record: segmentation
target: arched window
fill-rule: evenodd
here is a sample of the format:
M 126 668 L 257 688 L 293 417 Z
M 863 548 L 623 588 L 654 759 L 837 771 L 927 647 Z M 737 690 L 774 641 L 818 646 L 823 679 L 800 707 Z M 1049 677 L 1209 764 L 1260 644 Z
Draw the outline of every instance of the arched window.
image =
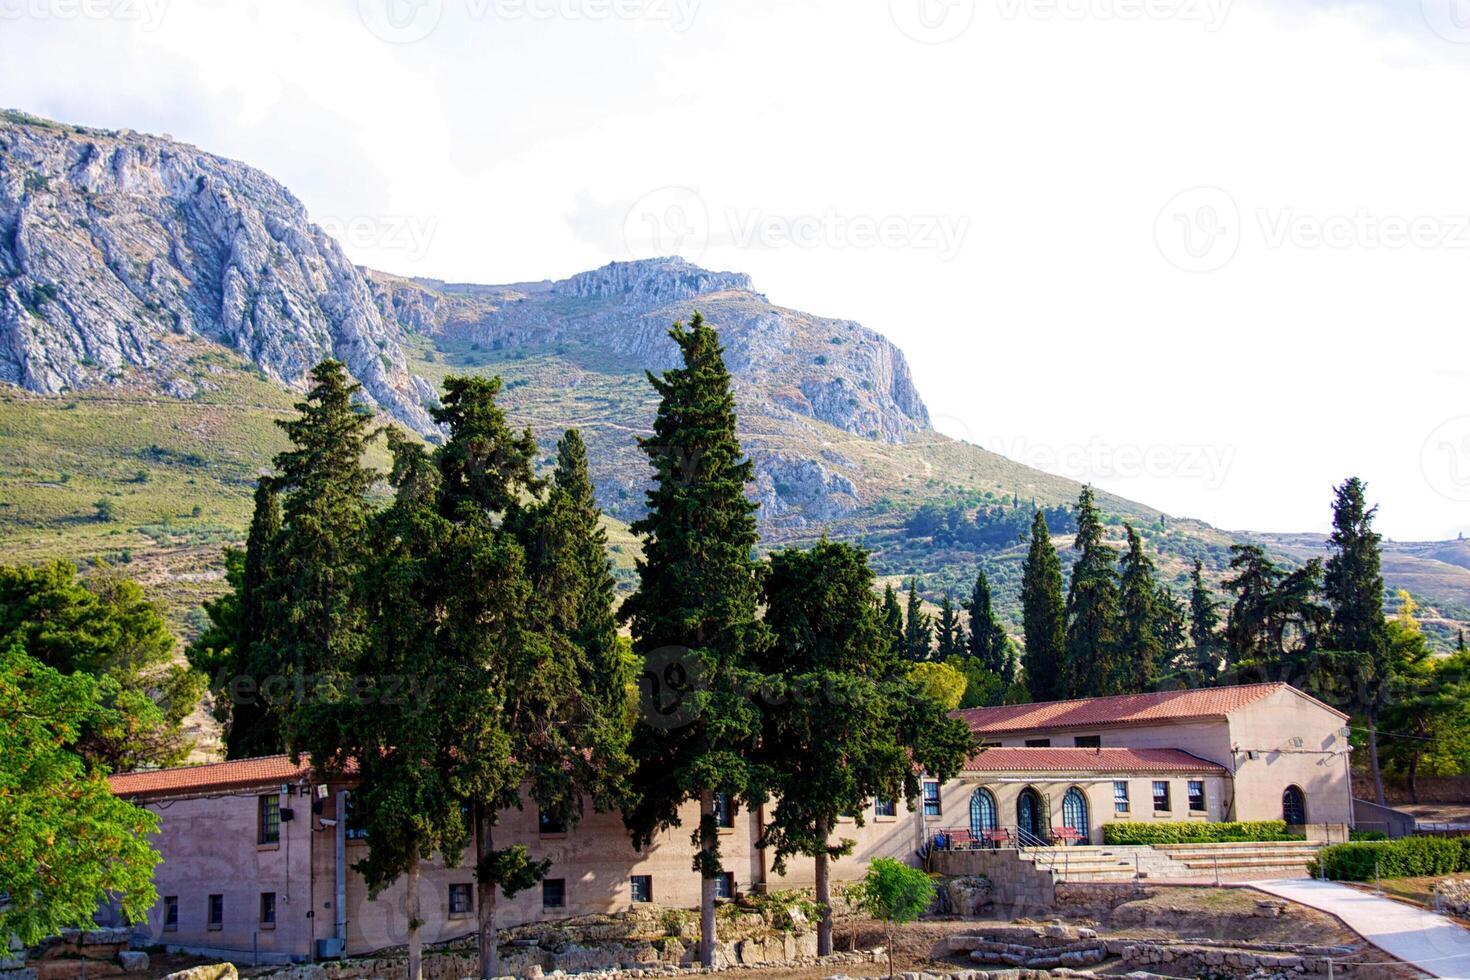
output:
M 1283 810 L 1283 818 L 1289 826 L 1304 826 L 1307 822 L 1306 805 L 1304 793 L 1298 786 L 1292 785 L 1287 787 L 1283 794 L 1282 802 Z
M 980 788 L 973 793 L 970 802 L 970 828 L 972 836 L 978 837 L 985 831 L 997 829 L 998 825 L 996 800 L 989 790 Z
M 1085 841 L 1090 835 L 1088 806 L 1085 796 L 1080 789 L 1073 787 L 1068 790 L 1064 796 L 1062 807 L 1063 825 L 1078 832 Z

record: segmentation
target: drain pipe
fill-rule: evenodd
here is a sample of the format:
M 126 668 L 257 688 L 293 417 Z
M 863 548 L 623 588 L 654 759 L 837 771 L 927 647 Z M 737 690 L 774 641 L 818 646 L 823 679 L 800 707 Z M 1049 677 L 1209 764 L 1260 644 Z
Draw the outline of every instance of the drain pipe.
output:
M 334 938 L 341 942 L 342 955 L 345 956 L 346 931 L 347 925 L 346 900 L 346 866 L 345 857 L 347 813 L 347 791 L 339 789 L 336 794 L 336 825 L 334 829 L 335 863 L 334 884 L 335 888 L 334 901 L 335 920 L 334 925 Z

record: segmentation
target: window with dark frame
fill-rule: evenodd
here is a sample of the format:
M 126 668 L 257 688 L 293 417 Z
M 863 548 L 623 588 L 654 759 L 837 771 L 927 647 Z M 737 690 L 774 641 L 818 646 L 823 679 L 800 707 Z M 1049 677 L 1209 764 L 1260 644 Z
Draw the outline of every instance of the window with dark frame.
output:
M 543 908 L 552 909 L 560 909 L 566 907 L 566 881 L 562 878 L 544 879 L 542 883 L 542 902 Z
M 894 817 L 897 813 L 896 800 L 878 798 L 874 803 L 874 808 L 875 816 L 884 817 Z
M 1051 740 L 1048 738 L 1038 738 L 1036 739 L 1027 739 L 1024 743 L 1025 747 L 1030 748 L 1036 748 L 1051 747 Z
M 276 892 L 261 892 L 259 900 L 259 924 L 263 926 L 274 926 L 276 921 Z
M 1170 788 L 1168 781 L 1153 781 L 1152 788 L 1154 809 L 1156 813 L 1171 811 Z
M 1204 812 L 1207 808 L 1204 780 L 1189 780 L 1188 785 L 1188 794 L 1189 810 L 1196 812 Z
M 736 896 L 736 886 L 734 872 L 727 871 L 720 874 L 715 880 L 716 887 L 715 892 L 715 897 L 720 900 L 733 901 Z
M 923 784 L 923 804 L 925 816 L 942 816 L 942 805 L 940 791 L 940 785 L 937 781 L 925 780 Z
M 164 896 L 163 929 L 167 931 L 177 931 L 179 913 L 177 896 Z
M 633 875 L 630 879 L 631 898 L 634 903 L 651 903 L 653 899 L 652 875 Z
M 544 810 L 538 810 L 538 830 L 541 835 L 558 835 L 566 833 L 566 821 L 558 815 L 551 814 Z
M 1080 735 L 1074 737 L 1074 746 L 1084 748 L 1101 748 L 1101 735 Z
M 716 793 L 714 799 L 714 812 L 717 827 L 729 829 L 735 827 L 735 810 L 734 801 L 728 793 Z
M 280 803 L 279 796 L 275 794 L 263 795 L 258 798 L 258 845 L 278 844 L 280 840 Z
M 470 915 L 473 909 L 472 887 L 470 883 L 451 883 L 448 887 L 448 914 L 453 917 L 461 917 Z
M 1115 813 L 1126 813 L 1130 811 L 1129 785 L 1125 779 L 1113 782 L 1113 792 Z
M 223 917 L 223 894 L 210 894 L 207 900 L 207 919 L 208 927 L 212 929 L 218 929 L 222 927 Z

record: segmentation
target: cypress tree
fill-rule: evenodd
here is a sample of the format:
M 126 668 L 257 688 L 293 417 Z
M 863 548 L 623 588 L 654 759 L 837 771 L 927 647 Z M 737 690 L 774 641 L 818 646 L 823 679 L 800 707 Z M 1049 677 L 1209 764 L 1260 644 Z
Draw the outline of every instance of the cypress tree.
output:
M 1328 643 L 1337 651 L 1349 654 L 1354 676 L 1352 699 L 1365 718 L 1368 731 L 1369 766 L 1378 804 L 1386 804 L 1378 747 L 1378 716 L 1395 685 L 1395 660 L 1391 657 L 1383 608 L 1384 586 L 1381 572 L 1380 545 L 1382 537 L 1371 528 L 1378 508 L 1366 506 L 1364 481 L 1354 476 L 1335 489 L 1333 529 L 1329 544 L 1333 552 L 1326 563 L 1323 590 L 1329 606 Z
M 891 583 L 885 585 L 881 614 L 885 635 L 888 639 L 896 655 L 905 656 L 905 636 L 903 612 Z
M 1052 543 L 1044 513 L 1038 509 L 1033 517 L 1030 544 L 1023 572 L 1022 602 L 1025 647 L 1023 665 L 1026 683 L 1032 699 L 1038 701 L 1058 700 L 1066 696 L 1060 679 L 1065 638 L 1065 615 L 1062 593 L 1062 574 L 1060 560 Z
M 905 622 L 904 648 L 909 659 L 918 662 L 930 659 L 932 652 L 933 629 L 930 617 L 923 612 L 920 598 L 917 592 L 917 579 L 911 579 L 907 600 Z
M 623 812 L 636 848 L 647 848 L 660 830 L 678 825 L 680 804 L 692 799 L 701 805 L 695 866 L 701 877 L 701 963 L 708 968 L 714 963 L 716 882 L 722 871 L 715 807 L 717 793 L 753 807 L 765 801 L 764 773 L 752 761 L 761 730 L 761 713 L 745 694 L 761 683 L 749 664 L 762 639 L 755 616 L 760 589 L 755 506 L 744 494 L 754 470 L 739 446 L 731 381 L 715 331 L 696 313 L 688 329 L 677 323 L 669 333 L 681 352 L 681 365 L 649 380 L 660 397 L 653 435 L 638 442 L 655 470 L 646 515 L 632 526 L 645 539 L 639 588 L 624 604 L 623 615 L 630 624 L 635 651 L 644 657 L 645 706 L 633 737 L 635 804 Z M 668 682 L 691 679 L 676 703 L 650 704 Z
M 280 727 L 271 716 L 260 692 L 271 664 L 269 653 L 258 648 L 262 637 L 267 635 L 267 599 L 274 553 L 282 526 L 280 501 L 275 482 L 269 476 L 262 476 L 257 483 L 252 520 L 248 533 L 238 592 L 238 618 L 228 669 L 228 681 L 236 686 L 233 692 L 227 692 L 230 714 L 225 734 L 226 756 L 231 759 L 255 757 L 280 753 L 285 747 Z
M 1160 588 L 1155 577 L 1154 564 L 1145 551 L 1141 537 L 1131 524 L 1126 524 L 1128 548 L 1122 559 L 1121 586 L 1121 619 L 1118 632 L 1119 651 L 1116 663 L 1119 672 L 1106 689 L 1107 693 L 1139 693 L 1153 689 L 1157 682 L 1160 667 L 1165 661 L 1162 633 L 1167 610 L 1162 606 Z
M 968 608 L 970 619 L 969 653 L 989 671 L 998 675 L 1005 675 L 1008 653 L 1008 639 L 994 612 L 991 592 L 987 577 L 983 570 L 978 572 Z
M 278 422 L 293 446 L 275 458 L 277 474 L 270 482 L 281 497 L 281 528 L 271 541 L 262 589 L 261 630 L 247 651 L 274 721 L 285 728 L 284 745 L 294 749 L 291 733 L 306 690 L 357 659 L 364 637 L 364 616 L 357 589 L 365 557 L 369 511 L 365 495 L 376 477 L 362 462 L 372 419 L 354 400 L 360 389 L 340 362 L 327 359 L 311 371 L 312 383 L 304 400 L 296 404 L 298 417 Z M 273 679 L 283 681 L 293 693 L 271 700 L 265 685 Z
M 1115 569 L 1117 554 L 1103 543 L 1103 528 L 1091 487 L 1084 486 L 1078 501 L 1078 531 L 1073 546 L 1081 554 L 1073 567 L 1066 608 L 1067 628 L 1062 670 L 1065 697 L 1082 697 L 1121 692 L 1119 680 L 1125 673 L 1120 664 L 1118 641 L 1119 594 Z
M 1219 605 L 1204 582 L 1202 560 L 1196 559 L 1192 568 L 1190 599 L 1190 640 L 1193 651 L 1193 668 L 1202 684 L 1212 685 L 1216 682 L 1220 670 L 1218 629 L 1219 625 Z
M 920 772 L 944 782 L 953 777 L 974 745 L 967 725 L 952 718 L 911 679 L 907 662 L 893 651 L 872 595 L 872 575 L 864 551 L 824 540 L 809 551 L 790 550 L 773 553 L 765 581 L 766 621 L 774 640 L 757 658 L 774 694 L 766 713 L 762 752 L 774 775 L 778 799 L 759 845 L 774 849 L 776 873 L 783 873 L 787 857 L 798 854 L 815 858 L 816 900 L 822 909 L 817 953 L 827 956 L 832 951 L 832 917 L 829 887 L 829 862 L 853 851 L 853 840 L 831 840 L 840 818 L 850 814 L 861 826 L 865 809 L 874 798 L 915 800 L 920 790 Z
M 959 621 L 951 596 L 947 591 L 943 598 L 936 631 L 937 641 L 937 653 L 940 660 L 946 660 L 951 657 L 963 655 L 967 646 L 964 627 Z

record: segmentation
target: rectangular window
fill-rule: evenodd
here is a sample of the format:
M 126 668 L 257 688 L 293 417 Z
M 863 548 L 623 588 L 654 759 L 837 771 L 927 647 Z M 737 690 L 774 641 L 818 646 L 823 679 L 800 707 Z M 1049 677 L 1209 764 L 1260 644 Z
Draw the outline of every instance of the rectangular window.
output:
M 346 797 L 344 806 L 346 823 L 345 832 L 345 838 L 350 841 L 355 840 L 368 840 L 368 832 L 358 821 L 355 809 L 354 796 L 349 793 Z
M 1189 780 L 1188 785 L 1188 792 L 1189 810 L 1196 812 L 1204 812 L 1207 808 L 1204 780 Z
M 1086 735 L 1084 736 L 1074 736 L 1074 746 L 1086 748 L 1101 748 L 1101 735 Z
M 716 825 L 721 828 L 734 828 L 735 810 L 734 802 L 728 793 L 716 793 L 714 799 L 714 810 Z
M 276 892 L 261 892 L 259 903 L 259 923 L 263 926 L 274 926 L 276 921 Z
M 208 896 L 207 909 L 207 918 L 208 928 L 216 930 L 222 928 L 223 916 L 223 894 L 212 894 Z
M 566 907 L 566 886 L 565 879 L 558 878 L 556 879 L 544 879 L 542 883 L 543 908 L 550 909 L 561 909 Z
M 940 792 L 940 784 L 936 781 L 925 780 L 923 784 L 923 804 L 925 816 L 942 816 L 942 806 Z
M 1153 781 L 1152 786 L 1154 809 L 1155 813 L 1166 813 L 1171 811 L 1170 786 L 1167 781 Z
M 1129 785 L 1127 781 L 1120 780 L 1113 783 L 1113 793 L 1115 813 L 1122 814 L 1130 812 Z
M 178 896 L 164 896 L 163 929 L 167 931 L 178 931 Z
M 1038 738 L 1036 739 L 1027 739 L 1024 743 L 1025 747 L 1030 748 L 1051 747 L 1051 740 L 1048 738 Z
M 631 897 L 634 903 L 651 903 L 653 899 L 652 875 L 633 875 L 630 880 Z
M 895 799 L 875 799 L 874 808 L 875 815 L 881 817 L 895 817 L 897 811 Z
M 736 894 L 736 886 L 734 872 L 722 872 L 715 880 L 716 886 L 715 894 L 717 899 L 729 901 L 734 901 Z
M 543 835 L 558 835 L 566 833 L 566 824 L 563 818 L 554 814 L 550 814 L 544 810 L 538 810 L 538 821 L 539 833 Z
M 470 915 L 473 909 L 472 886 L 468 883 L 451 883 L 448 887 L 449 916 L 454 917 L 464 917 Z
M 278 844 L 280 839 L 280 802 L 277 794 L 259 796 L 258 801 L 258 845 Z

